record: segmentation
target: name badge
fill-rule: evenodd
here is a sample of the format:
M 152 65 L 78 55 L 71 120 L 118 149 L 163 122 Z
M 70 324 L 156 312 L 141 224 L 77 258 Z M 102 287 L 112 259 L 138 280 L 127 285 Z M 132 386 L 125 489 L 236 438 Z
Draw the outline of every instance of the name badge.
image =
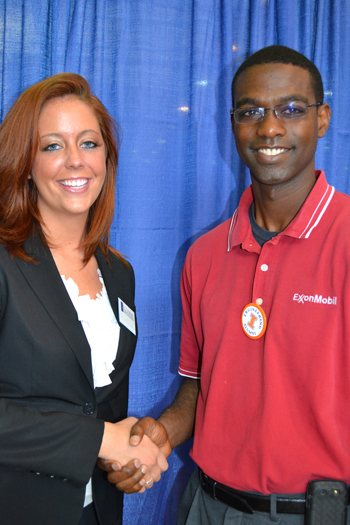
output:
M 252 339 L 257 339 L 263 336 L 265 332 L 267 325 L 266 316 L 264 311 L 261 307 L 254 303 L 250 303 L 244 307 L 241 318 L 241 322 L 243 330 L 248 337 Z
M 119 321 L 131 332 L 136 336 L 135 315 L 134 311 L 129 308 L 119 297 L 118 300 L 118 305 Z

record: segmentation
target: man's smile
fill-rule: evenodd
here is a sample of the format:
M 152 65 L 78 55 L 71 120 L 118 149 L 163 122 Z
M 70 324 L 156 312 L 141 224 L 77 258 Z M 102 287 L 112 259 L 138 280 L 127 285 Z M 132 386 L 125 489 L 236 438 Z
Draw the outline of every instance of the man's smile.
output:
M 268 148 L 264 147 L 265 148 L 260 148 L 256 150 L 254 150 L 258 152 L 268 156 L 275 156 L 285 152 L 287 152 L 291 150 L 287 148 L 280 148 L 276 147 L 272 148 Z

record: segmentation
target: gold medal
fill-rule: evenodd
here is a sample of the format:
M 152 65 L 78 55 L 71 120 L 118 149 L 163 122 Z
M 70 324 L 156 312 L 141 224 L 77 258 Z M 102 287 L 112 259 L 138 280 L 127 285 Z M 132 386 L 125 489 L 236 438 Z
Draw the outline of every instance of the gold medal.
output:
M 258 305 L 254 303 L 248 303 L 244 308 L 242 312 L 241 318 L 241 322 L 244 333 L 251 339 L 257 339 L 263 336 L 265 332 L 267 325 L 266 316 L 264 310 Z

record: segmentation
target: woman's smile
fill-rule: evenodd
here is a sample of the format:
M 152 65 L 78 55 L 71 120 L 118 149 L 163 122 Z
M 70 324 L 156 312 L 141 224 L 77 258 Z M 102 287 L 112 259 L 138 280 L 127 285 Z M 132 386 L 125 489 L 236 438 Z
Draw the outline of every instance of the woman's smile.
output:
M 66 190 L 75 192 L 83 189 L 86 188 L 89 183 L 90 179 L 84 179 L 78 178 L 80 179 L 71 179 L 61 180 L 57 182 L 62 185 Z

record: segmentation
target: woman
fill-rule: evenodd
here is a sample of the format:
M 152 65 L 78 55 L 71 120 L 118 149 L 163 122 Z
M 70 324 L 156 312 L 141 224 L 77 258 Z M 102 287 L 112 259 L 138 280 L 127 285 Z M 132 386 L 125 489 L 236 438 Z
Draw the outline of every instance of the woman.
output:
M 134 299 L 134 275 L 131 267 L 108 243 L 114 200 L 115 178 L 118 156 L 115 142 L 113 121 L 100 101 L 91 94 L 88 83 L 78 74 L 64 73 L 49 78 L 27 89 L 14 104 L 0 128 L 0 473 L 0 522 L 9 525 L 71 525 L 97 523 L 103 525 L 122 524 L 122 495 L 105 477 L 105 473 L 95 467 L 97 458 L 118 460 L 123 466 L 136 456 L 150 468 L 140 486 L 151 486 L 167 467 L 166 460 L 150 440 L 145 439 L 136 451 L 128 445 L 129 429 L 136 420 L 127 417 L 128 375 L 136 343 L 136 325 Z

